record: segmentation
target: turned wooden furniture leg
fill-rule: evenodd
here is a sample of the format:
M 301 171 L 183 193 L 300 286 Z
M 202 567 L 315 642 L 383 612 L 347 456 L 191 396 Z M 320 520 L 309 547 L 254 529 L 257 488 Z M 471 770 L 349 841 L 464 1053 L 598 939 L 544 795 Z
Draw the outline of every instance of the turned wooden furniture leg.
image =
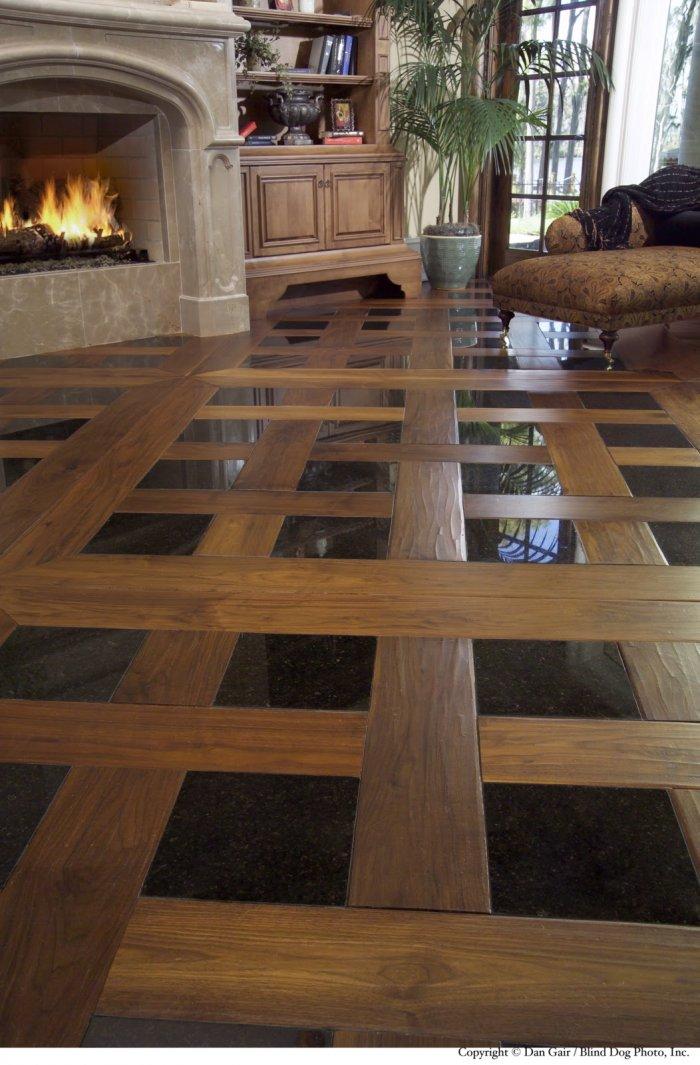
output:
M 599 340 L 603 343 L 604 351 L 604 356 L 607 362 L 607 371 L 612 370 L 614 365 L 614 358 L 612 354 L 612 347 L 617 340 L 619 335 L 617 331 L 603 330 L 599 335 Z
M 500 308 L 497 312 L 502 325 L 502 335 L 504 338 L 508 335 L 510 323 L 514 316 L 514 312 Z

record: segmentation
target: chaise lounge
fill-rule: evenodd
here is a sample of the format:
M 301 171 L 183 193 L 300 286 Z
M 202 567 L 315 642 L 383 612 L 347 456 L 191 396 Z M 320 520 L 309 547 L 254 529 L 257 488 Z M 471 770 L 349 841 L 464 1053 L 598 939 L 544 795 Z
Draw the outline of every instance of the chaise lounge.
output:
M 612 348 L 620 330 L 627 327 L 671 322 L 700 316 L 700 248 L 673 243 L 674 239 L 697 239 L 698 211 L 686 211 L 667 220 L 663 226 L 653 226 L 633 204 L 629 247 L 606 251 L 588 251 L 581 222 L 571 215 L 562 216 L 551 224 L 545 238 L 548 255 L 514 263 L 497 272 L 492 280 L 494 296 L 505 334 L 515 313 L 522 312 L 600 329 L 600 336 L 609 370 L 613 365 Z

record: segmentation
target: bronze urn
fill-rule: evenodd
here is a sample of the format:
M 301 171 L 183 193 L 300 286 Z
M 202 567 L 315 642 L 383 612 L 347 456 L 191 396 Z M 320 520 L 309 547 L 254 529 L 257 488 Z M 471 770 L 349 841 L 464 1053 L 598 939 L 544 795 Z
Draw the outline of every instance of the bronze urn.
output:
M 293 86 L 288 89 L 272 93 L 268 100 L 269 111 L 274 121 L 289 128 L 282 141 L 286 145 L 311 145 L 313 141 L 303 128 L 319 118 L 324 97 L 314 89 L 301 86 Z

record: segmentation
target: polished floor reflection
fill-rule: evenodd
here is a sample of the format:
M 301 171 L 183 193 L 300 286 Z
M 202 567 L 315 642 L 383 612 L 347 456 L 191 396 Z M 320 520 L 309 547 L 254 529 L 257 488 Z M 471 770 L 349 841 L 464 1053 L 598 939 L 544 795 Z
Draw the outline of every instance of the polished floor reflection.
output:
M 654 1008 L 649 1044 L 689 1045 L 688 1023 L 673 1004 L 691 985 L 689 958 L 700 902 L 693 867 L 698 657 L 695 626 L 700 474 L 687 354 L 646 365 L 636 346 L 626 369 L 604 374 L 587 331 L 517 315 L 505 344 L 487 284 L 478 281 L 466 291 L 405 300 L 285 300 L 244 337 L 157 338 L 0 364 L 0 543 L 3 571 L 0 593 L 0 937 L 0 983 L 10 1005 L 12 1037 L 30 1045 L 284 1047 L 454 1038 L 461 1044 L 558 1045 L 576 1003 L 576 1034 L 585 1044 L 625 1045 Z M 581 983 L 580 920 L 605 922 Z M 537 1032 L 513 1022 L 512 972 L 517 968 L 519 1018 L 537 1018 Z M 493 1031 L 472 1027 L 493 1013 Z

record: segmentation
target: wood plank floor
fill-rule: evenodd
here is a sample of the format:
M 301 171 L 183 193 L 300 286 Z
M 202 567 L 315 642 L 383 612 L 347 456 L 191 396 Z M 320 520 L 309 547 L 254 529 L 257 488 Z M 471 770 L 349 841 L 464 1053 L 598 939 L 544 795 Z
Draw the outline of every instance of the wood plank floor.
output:
M 700 402 L 687 351 L 659 362 L 634 351 L 628 369 L 607 374 L 594 358 L 567 369 L 534 319 L 515 318 L 508 349 L 500 345 L 488 286 L 479 281 L 455 299 L 429 294 L 413 301 L 361 300 L 276 309 L 248 335 L 210 340 L 159 338 L 0 363 L 0 812 L 8 827 L 0 844 L 0 1046 L 90 1046 L 105 1019 L 127 1044 L 138 1020 L 232 1028 L 287 1030 L 287 1045 L 446 1046 L 529 1042 L 689 1046 L 700 1042 L 699 905 L 693 866 L 700 852 L 700 504 L 698 490 Z

